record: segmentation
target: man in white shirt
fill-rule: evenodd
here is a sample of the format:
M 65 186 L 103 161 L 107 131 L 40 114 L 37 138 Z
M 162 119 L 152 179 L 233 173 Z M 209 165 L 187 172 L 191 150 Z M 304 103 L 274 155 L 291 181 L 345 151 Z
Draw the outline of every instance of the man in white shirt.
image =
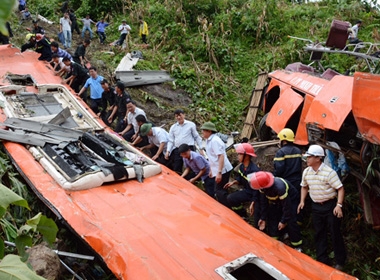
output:
M 142 115 L 146 117 L 146 116 L 145 112 L 141 109 L 137 107 L 135 102 L 131 100 L 128 100 L 126 104 L 126 108 L 128 113 L 124 119 L 124 121 L 128 123 L 125 129 L 121 132 L 118 134 L 122 135 L 125 140 L 129 142 L 132 142 L 137 138 L 139 130 L 140 129 L 138 124 L 136 120 L 136 116 L 138 115 Z
M 172 163 L 172 170 L 180 174 L 182 173 L 183 165 L 183 160 L 178 151 L 179 146 L 183 144 L 188 144 L 191 150 L 195 152 L 195 143 L 197 143 L 199 148 L 203 147 L 202 146 L 202 140 L 198 132 L 194 123 L 185 119 L 185 115 L 183 110 L 177 109 L 174 113 L 177 122 L 170 127 L 169 134 L 169 139 L 168 148 L 165 157 L 169 161 L 169 156 Z
M 210 165 L 210 171 L 209 178 L 215 178 L 216 187 L 215 185 L 215 193 L 217 200 L 225 206 L 230 207 L 227 199 L 228 191 L 224 187 L 229 181 L 231 171 L 233 167 L 227 157 L 225 149 L 225 144 L 216 134 L 217 131 L 215 125 L 211 122 L 205 122 L 201 127 L 203 138 L 207 139 L 206 140 L 206 152 Z
M 131 28 L 126 22 L 126 20 L 123 20 L 121 25 L 119 26 L 118 31 L 120 32 L 120 36 L 118 42 L 117 40 L 116 45 L 122 46 L 127 36 L 131 30 Z
M 72 37 L 71 28 L 71 21 L 67 12 L 65 12 L 64 15 L 64 17 L 60 18 L 60 32 L 62 32 L 64 36 L 64 43 L 63 41 L 64 48 L 70 48 L 71 46 Z
M 140 148 L 141 152 L 142 151 L 146 149 L 151 149 L 152 156 L 151 158 L 156 161 L 166 166 L 169 162 L 164 158 L 164 155 L 166 151 L 168 139 L 168 132 L 162 128 L 158 127 L 152 127 L 152 123 L 144 123 L 140 128 L 140 132 L 141 136 L 147 136 L 148 138 L 149 144 Z M 154 150 L 153 152 L 152 154 L 152 150 Z
M 361 28 L 362 21 L 360 20 L 358 20 L 355 25 L 351 28 L 351 31 L 348 38 L 350 44 L 357 44 L 361 42 L 362 41 L 358 39 L 358 33 L 360 26 Z

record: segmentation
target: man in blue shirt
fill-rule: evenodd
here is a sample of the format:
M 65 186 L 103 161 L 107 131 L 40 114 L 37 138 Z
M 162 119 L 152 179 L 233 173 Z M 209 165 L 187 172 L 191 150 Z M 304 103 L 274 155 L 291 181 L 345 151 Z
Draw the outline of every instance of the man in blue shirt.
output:
M 104 78 L 101 76 L 97 74 L 97 69 L 94 67 L 90 67 L 89 72 L 90 76 L 87 80 L 85 84 L 80 91 L 79 90 L 78 96 L 80 96 L 86 91 L 89 86 L 90 88 L 90 107 L 96 115 L 99 113 L 99 109 L 102 105 L 102 94 L 104 90 L 103 89 L 101 85 L 101 83 Z
M 103 44 L 106 38 L 105 32 L 105 28 L 110 25 L 108 24 L 110 23 L 105 22 L 104 19 L 101 19 L 100 21 L 96 23 L 97 33 L 99 37 L 100 43 Z
M 206 193 L 212 197 L 214 197 L 215 193 L 215 182 L 214 178 L 209 177 L 210 170 L 210 166 L 207 160 L 201 155 L 191 150 L 189 144 L 181 144 L 178 149 L 179 154 L 183 159 L 185 169 L 181 176 L 182 177 L 189 180 L 193 184 L 200 179 L 203 181 Z

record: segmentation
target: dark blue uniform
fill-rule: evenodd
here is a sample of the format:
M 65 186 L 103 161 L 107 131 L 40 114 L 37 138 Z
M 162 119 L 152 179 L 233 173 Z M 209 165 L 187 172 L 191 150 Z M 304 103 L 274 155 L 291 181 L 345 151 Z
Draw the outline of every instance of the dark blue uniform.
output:
M 259 190 L 265 195 L 266 199 L 260 199 L 260 207 L 261 215 L 260 219 L 266 221 L 268 234 L 273 237 L 278 238 L 280 235 L 278 228 L 279 222 L 286 224 L 289 236 L 292 246 L 297 247 L 302 244 L 300 229 L 297 223 L 297 208 L 300 200 L 299 193 L 295 188 L 295 187 L 285 180 L 281 178 L 275 177 L 274 184 L 270 187 Z
M 288 181 L 300 192 L 300 185 L 302 177 L 302 157 L 301 150 L 297 147 L 291 143 L 289 143 L 280 148 L 276 153 L 274 160 L 274 176 L 282 178 Z

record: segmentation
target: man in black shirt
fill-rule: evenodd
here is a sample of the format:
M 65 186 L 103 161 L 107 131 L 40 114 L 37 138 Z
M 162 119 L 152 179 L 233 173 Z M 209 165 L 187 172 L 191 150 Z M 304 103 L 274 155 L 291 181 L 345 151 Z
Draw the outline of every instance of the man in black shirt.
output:
M 50 42 L 44 35 L 40 34 L 36 34 L 36 52 L 41 54 L 38 60 L 44 60 L 50 62 L 52 59 L 52 52 L 50 44 Z
M 70 61 L 70 59 L 66 57 L 62 59 L 63 63 L 67 66 L 70 66 L 70 71 L 66 79 L 64 79 L 64 82 L 68 84 L 75 92 L 79 92 L 81 87 L 82 87 L 85 82 L 89 77 L 88 71 L 80 65 L 74 62 Z M 86 101 L 84 96 L 82 96 L 83 100 Z
M 116 91 L 115 102 L 115 106 L 114 106 L 111 114 L 108 118 L 108 123 L 111 124 L 115 118 L 116 117 L 117 118 L 117 122 L 115 130 L 117 132 L 122 132 L 126 125 L 124 122 L 125 115 L 126 117 L 127 110 L 126 106 L 127 102 L 131 100 L 131 96 L 127 93 L 124 91 L 125 87 L 123 83 L 119 81 L 116 85 L 115 89 Z
M 36 34 L 40 34 L 44 35 L 45 34 L 45 30 L 40 26 L 39 27 L 38 20 L 34 20 L 32 21 L 33 23 L 33 30 L 32 28 L 31 33 Z
M 91 41 L 89 39 L 85 39 L 82 44 L 78 46 L 73 56 L 73 61 L 85 67 L 85 63 L 88 62 L 86 58 L 85 59 L 86 48 L 90 45 Z
M 110 123 L 108 122 L 108 118 L 111 114 L 115 105 L 115 101 L 116 93 L 114 88 L 110 86 L 109 82 L 105 79 L 101 80 L 101 85 L 104 91 L 103 90 L 102 97 L 102 109 L 98 114 L 106 125 L 110 127 Z

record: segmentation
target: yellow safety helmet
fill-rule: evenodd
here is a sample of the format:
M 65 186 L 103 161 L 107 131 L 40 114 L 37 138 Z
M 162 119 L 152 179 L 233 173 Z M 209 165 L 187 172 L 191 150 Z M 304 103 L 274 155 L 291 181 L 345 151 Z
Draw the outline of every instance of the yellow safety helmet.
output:
M 281 141 L 285 140 L 289 142 L 294 142 L 295 138 L 294 132 L 290 129 L 289 128 L 285 128 L 281 130 L 278 134 L 279 135 L 277 135 L 280 140 Z

